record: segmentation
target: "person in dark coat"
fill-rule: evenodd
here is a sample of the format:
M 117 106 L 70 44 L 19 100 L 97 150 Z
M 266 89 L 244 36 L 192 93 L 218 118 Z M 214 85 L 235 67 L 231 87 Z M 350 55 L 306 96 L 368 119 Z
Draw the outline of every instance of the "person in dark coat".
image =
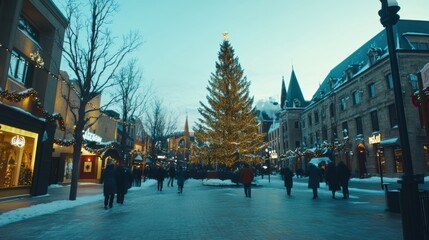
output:
M 169 179 L 167 186 L 170 186 L 170 184 L 172 188 L 173 187 L 173 183 L 176 176 L 176 172 L 175 167 L 172 163 L 168 171 Z
M 117 189 L 116 182 L 116 173 L 113 161 L 112 160 L 108 160 L 106 167 L 103 172 L 102 175 L 103 190 L 104 196 L 104 208 L 107 209 L 108 207 L 111 208 L 113 207 L 113 203 L 115 194 Z
M 159 165 L 156 169 L 155 173 L 155 177 L 157 180 L 157 187 L 158 191 L 162 191 L 163 186 L 163 182 L 165 178 L 165 176 L 166 174 L 164 169 L 160 166 Z
M 326 171 L 325 172 L 325 178 L 326 182 L 329 187 L 329 189 L 332 193 L 332 198 L 335 199 L 335 192 L 340 190 L 340 186 L 338 180 L 337 174 L 337 170 L 334 162 L 330 162 L 327 167 Z
M 251 198 L 251 182 L 252 182 L 254 177 L 254 173 L 252 169 L 250 168 L 249 164 L 246 163 L 241 171 L 240 177 L 241 181 L 243 184 L 244 188 L 245 196 Z
M 143 172 L 140 166 L 136 166 L 135 168 L 134 166 L 133 172 L 134 182 L 134 186 L 139 187 L 141 187 L 141 183 L 142 177 Z
M 284 186 L 286 187 L 287 195 L 290 196 L 291 196 L 291 190 L 293 186 L 293 176 L 295 175 L 291 170 L 289 167 L 285 167 L 284 170 L 283 174 L 285 175 L 283 176 L 284 182 Z
M 185 177 L 185 170 L 184 172 L 183 167 L 179 165 L 178 168 L 176 175 L 177 179 L 178 191 L 178 193 L 182 193 L 184 185 Z
M 307 169 L 309 178 L 308 183 L 308 188 L 312 189 L 313 193 L 313 199 L 317 199 L 318 197 L 318 189 L 320 186 L 321 173 L 318 167 L 313 164 L 309 163 Z
M 342 161 L 338 163 L 337 168 L 337 174 L 340 187 L 341 185 L 343 195 L 343 199 L 348 199 L 349 197 L 349 191 L 348 186 L 351 174 L 350 169 L 345 165 L 346 164 Z
M 117 203 L 123 204 L 125 195 L 127 192 L 129 188 L 131 188 L 133 180 L 133 176 L 129 168 L 126 167 L 124 163 L 121 163 L 119 167 L 117 169 L 116 179 L 117 187 Z

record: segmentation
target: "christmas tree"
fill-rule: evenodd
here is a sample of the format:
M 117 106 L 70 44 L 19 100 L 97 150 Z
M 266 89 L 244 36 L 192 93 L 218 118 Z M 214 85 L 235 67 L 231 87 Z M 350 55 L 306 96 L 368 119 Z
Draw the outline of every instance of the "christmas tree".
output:
M 209 164 L 217 163 L 224 164 L 229 167 L 240 161 L 250 162 L 255 161 L 263 144 L 263 135 L 257 133 L 257 120 L 253 106 L 254 98 L 249 96 L 249 91 L 250 83 L 244 75 L 240 64 L 229 41 L 226 38 L 221 45 L 216 64 L 216 72 L 211 74 L 208 86 L 207 105 L 200 101 L 201 106 L 198 110 L 201 116 L 196 123 L 194 130 L 196 138 L 202 141 L 205 147 L 196 148 L 196 156 L 199 156 L 198 162 L 205 162 Z

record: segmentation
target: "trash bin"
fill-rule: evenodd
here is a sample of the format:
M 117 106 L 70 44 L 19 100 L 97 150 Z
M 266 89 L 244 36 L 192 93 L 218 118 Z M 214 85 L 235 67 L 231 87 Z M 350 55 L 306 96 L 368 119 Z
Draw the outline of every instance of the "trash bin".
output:
M 388 211 L 396 213 L 400 213 L 400 190 L 389 190 L 388 187 L 389 183 L 384 183 L 385 196 L 386 200 L 386 211 Z

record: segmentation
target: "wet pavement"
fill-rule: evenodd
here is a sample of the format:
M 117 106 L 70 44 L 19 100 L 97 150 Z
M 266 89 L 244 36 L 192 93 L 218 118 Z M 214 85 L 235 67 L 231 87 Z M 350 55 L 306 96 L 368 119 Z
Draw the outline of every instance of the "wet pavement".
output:
M 252 198 L 245 198 L 242 187 L 226 187 L 204 186 L 201 180 L 187 180 L 183 194 L 178 194 L 176 187 L 164 187 L 163 192 L 158 192 L 155 185 L 138 189 L 134 188 L 126 195 L 124 205 L 114 204 L 112 209 L 104 210 L 101 185 L 96 184 L 80 187 L 78 197 L 97 194 L 101 197 L 98 201 L 8 224 L 0 227 L 1 239 L 297 239 L 301 240 L 310 239 L 402 239 L 401 215 L 385 211 L 384 192 L 373 187 L 367 187 L 371 190 L 351 187 L 349 200 L 341 200 L 341 193 L 337 193 L 338 199 L 332 199 L 331 194 L 323 184 L 319 191 L 319 199 L 313 200 L 311 190 L 307 189 L 306 179 L 295 179 L 292 196 L 288 197 L 278 176 L 273 176 L 271 182 L 260 180 L 261 185 L 252 189 Z M 11 211 L 14 207 L 7 209 L 7 205 L 22 204 L 34 205 L 39 201 L 49 202 L 58 199 L 68 199 L 68 187 L 50 189 L 49 196 L 34 198 L 24 198 L 7 201 L 0 201 L 0 212 Z

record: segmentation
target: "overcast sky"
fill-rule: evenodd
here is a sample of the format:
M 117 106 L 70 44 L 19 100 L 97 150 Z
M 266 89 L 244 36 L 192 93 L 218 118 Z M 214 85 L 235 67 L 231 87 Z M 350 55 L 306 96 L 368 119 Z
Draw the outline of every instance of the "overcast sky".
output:
M 283 76 L 288 87 L 292 65 L 306 100 L 310 99 L 330 70 L 372 37 L 383 30 L 378 14 L 381 4 L 379 0 L 367 0 L 355 1 L 333 0 L 318 1 L 310 0 L 127 0 L 119 1 L 120 7 L 119 12 L 115 15 L 112 27 L 113 35 L 118 36 L 132 30 L 138 30 L 143 37 L 144 43 L 136 53 L 144 76 L 144 81 L 152 84 L 154 92 L 163 100 L 165 104 L 178 114 L 178 128 L 183 130 L 186 114 L 188 114 L 190 127 L 199 116 L 197 110 L 200 100 L 204 101 L 207 94 L 206 87 L 211 73 L 215 71 L 215 65 L 223 38 L 223 32 L 229 32 L 229 38 L 246 76 L 251 82 L 250 90 L 256 101 L 272 97 L 279 102 L 281 82 Z M 403 0 L 397 2 L 401 8 L 399 13 L 402 19 L 429 20 L 429 0 Z M 64 0 L 54 0 L 58 3 Z

